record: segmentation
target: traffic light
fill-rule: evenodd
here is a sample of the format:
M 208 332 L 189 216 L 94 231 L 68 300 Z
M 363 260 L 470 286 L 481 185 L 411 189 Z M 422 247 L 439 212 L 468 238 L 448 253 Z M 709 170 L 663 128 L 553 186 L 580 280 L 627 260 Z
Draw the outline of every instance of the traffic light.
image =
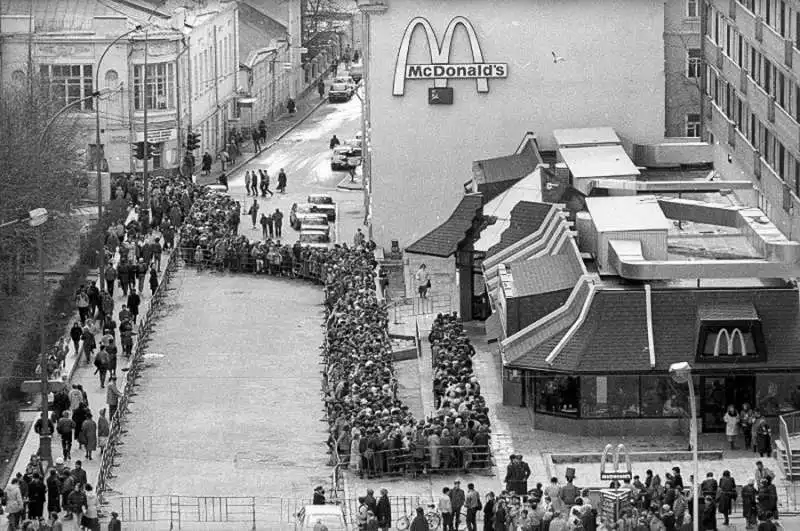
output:
M 148 160 L 152 159 L 155 155 L 159 153 L 158 145 L 147 142 L 146 143 L 146 155 Z
M 190 131 L 187 134 L 187 138 L 186 147 L 188 151 L 194 151 L 200 147 L 200 141 L 201 135 Z
M 145 155 L 144 146 L 144 142 L 136 142 L 138 143 L 132 144 L 134 147 L 134 155 L 136 159 L 143 160 Z

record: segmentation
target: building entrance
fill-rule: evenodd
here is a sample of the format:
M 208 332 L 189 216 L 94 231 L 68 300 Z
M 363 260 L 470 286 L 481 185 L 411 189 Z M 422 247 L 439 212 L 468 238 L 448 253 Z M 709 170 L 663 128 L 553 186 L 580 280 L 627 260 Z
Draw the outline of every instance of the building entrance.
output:
M 728 406 L 732 404 L 739 411 L 743 403 L 748 403 L 753 408 L 755 404 L 755 377 L 751 375 L 737 375 L 735 376 L 707 376 L 702 378 L 702 416 L 704 432 L 725 432 L 725 424 L 723 418 Z

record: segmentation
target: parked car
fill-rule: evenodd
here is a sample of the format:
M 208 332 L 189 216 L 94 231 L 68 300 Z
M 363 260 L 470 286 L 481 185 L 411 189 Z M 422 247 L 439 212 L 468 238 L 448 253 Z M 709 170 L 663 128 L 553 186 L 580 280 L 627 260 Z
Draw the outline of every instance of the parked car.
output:
M 304 230 L 300 232 L 299 241 L 300 245 L 304 247 L 321 248 L 331 248 L 329 233 L 325 230 Z
M 315 205 L 317 212 L 325 212 L 329 221 L 335 221 L 336 217 L 336 206 L 332 197 L 328 194 L 310 194 L 307 198 L 307 203 Z
M 291 227 L 296 230 L 300 230 L 302 222 L 306 217 L 313 216 L 327 215 L 327 211 L 319 208 L 323 205 L 319 205 L 307 203 L 302 203 L 298 204 L 296 203 L 292 205 L 289 216 L 289 222 Z
M 344 145 L 347 145 L 361 148 L 362 146 L 363 135 L 361 130 L 358 130 L 353 137 L 345 141 Z
M 360 146 L 345 145 L 334 148 L 331 158 L 331 169 L 335 171 L 340 170 L 348 170 L 356 168 L 361 164 L 362 150 Z
M 357 84 L 352 77 L 348 76 L 341 76 L 335 78 L 332 82 L 332 84 L 343 84 L 347 85 L 351 95 L 352 96 L 355 92 Z
M 354 63 L 350 65 L 349 73 L 351 78 L 356 82 L 354 83 L 359 83 L 363 77 L 363 63 Z
M 349 528 L 346 525 L 344 515 L 340 506 L 336 505 L 327 504 L 323 505 L 308 505 L 302 508 L 296 516 L 295 529 L 300 530 L 314 529 L 315 525 L 320 522 L 330 531 L 345 531 Z
M 314 231 L 323 230 L 330 234 L 330 226 L 328 222 L 328 216 L 324 213 L 319 213 L 317 214 L 308 215 L 300 219 L 300 229 L 301 233 L 308 230 Z
M 346 102 L 350 100 L 353 94 L 353 93 L 347 83 L 333 83 L 330 87 L 328 94 L 328 98 L 329 102 L 339 102 L 343 101 Z

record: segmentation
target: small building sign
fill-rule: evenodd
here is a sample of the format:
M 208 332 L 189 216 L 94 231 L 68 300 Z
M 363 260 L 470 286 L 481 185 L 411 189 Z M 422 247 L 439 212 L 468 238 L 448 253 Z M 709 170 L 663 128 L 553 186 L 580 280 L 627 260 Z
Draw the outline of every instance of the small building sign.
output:
M 160 143 L 175 139 L 177 138 L 177 133 L 176 129 L 165 129 L 161 130 L 152 130 L 147 132 L 147 142 L 154 143 Z M 144 132 L 137 132 L 136 137 L 137 142 L 145 141 Z
M 443 88 L 428 88 L 428 103 L 432 105 L 448 105 L 453 104 L 453 88 L 447 87 Z

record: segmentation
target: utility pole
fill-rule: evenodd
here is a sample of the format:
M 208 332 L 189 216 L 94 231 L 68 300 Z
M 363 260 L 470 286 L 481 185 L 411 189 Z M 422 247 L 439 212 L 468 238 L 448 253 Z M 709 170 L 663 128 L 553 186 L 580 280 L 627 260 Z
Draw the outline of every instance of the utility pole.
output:
M 145 155 L 143 159 L 143 184 L 144 188 L 143 195 L 144 208 L 142 210 L 145 226 L 149 227 L 150 221 L 150 212 L 149 214 L 150 202 L 149 184 L 148 173 L 148 156 L 150 152 L 148 141 L 148 64 L 149 40 L 148 33 L 145 31 L 144 63 L 143 66 L 143 123 L 144 145 Z

